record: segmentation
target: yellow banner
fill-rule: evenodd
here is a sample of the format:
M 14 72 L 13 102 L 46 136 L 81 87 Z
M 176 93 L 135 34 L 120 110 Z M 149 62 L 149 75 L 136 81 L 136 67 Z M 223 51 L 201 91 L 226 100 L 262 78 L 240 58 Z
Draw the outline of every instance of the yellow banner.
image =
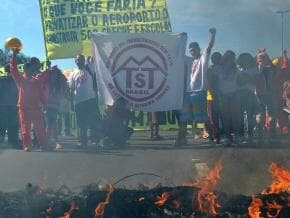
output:
M 90 36 L 92 32 L 126 32 L 130 33 L 147 32 L 171 32 L 171 26 L 166 3 L 166 0 L 39 0 L 40 7 L 45 41 L 46 54 L 49 59 L 56 59 L 71 58 L 81 53 L 87 55 L 91 55 L 91 47 Z

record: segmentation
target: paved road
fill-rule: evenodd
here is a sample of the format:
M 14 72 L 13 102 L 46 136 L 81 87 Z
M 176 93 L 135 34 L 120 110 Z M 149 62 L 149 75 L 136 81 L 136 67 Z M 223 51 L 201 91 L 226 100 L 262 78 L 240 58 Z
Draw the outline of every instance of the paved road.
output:
M 272 179 L 267 171 L 268 166 L 272 161 L 277 162 L 290 170 L 290 146 L 289 139 L 284 139 L 284 145 L 279 145 L 257 147 L 244 145 L 239 147 L 227 148 L 220 146 L 212 146 L 205 142 L 200 141 L 178 149 L 172 146 L 176 132 L 162 132 L 167 140 L 155 142 L 147 140 L 148 132 L 139 132 L 134 134 L 129 146 L 123 149 L 104 147 L 90 146 L 86 149 L 78 149 L 74 140 L 70 138 L 62 138 L 62 150 L 55 152 L 40 152 L 36 151 L 27 153 L 17 150 L 13 150 L 6 148 L 0 149 L 0 191 L 13 191 L 21 189 L 25 187 L 26 183 L 30 182 L 34 184 L 38 184 L 45 188 L 50 187 L 58 189 L 64 183 L 71 189 L 77 191 L 81 187 L 93 183 L 113 183 L 123 177 L 131 174 L 144 172 L 157 174 L 163 178 L 151 176 L 138 176 L 130 178 L 118 184 L 118 187 L 134 188 L 141 184 L 152 186 L 161 183 L 164 185 L 179 185 L 185 182 L 193 181 L 196 175 L 205 173 L 207 169 L 206 164 L 210 167 L 221 157 L 223 157 L 223 169 L 221 175 L 222 178 L 217 188 L 218 190 L 236 194 L 240 193 L 249 195 L 260 192 L 263 187 L 267 186 Z

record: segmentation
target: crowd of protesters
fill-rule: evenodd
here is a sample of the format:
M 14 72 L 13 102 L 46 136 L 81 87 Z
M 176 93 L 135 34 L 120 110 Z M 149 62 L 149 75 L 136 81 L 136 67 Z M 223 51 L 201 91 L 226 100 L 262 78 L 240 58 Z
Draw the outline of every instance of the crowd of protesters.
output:
M 199 139 L 199 132 L 196 127 L 196 123 L 204 123 L 204 135 L 213 143 L 218 144 L 223 143 L 226 147 L 234 144 L 253 143 L 254 135 L 257 135 L 257 143 L 278 142 L 278 133 L 288 134 L 288 114 L 283 110 L 286 104 L 283 87 L 288 69 L 288 57 L 285 49 L 281 58 L 270 59 L 265 49 L 260 49 L 255 57 L 249 53 L 242 53 L 237 57 L 233 51 L 229 50 L 222 54 L 218 52 L 211 53 L 215 41 L 216 29 L 212 27 L 209 31 L 211 35 L 208 45 L 203 52 L 198 43 L 194 42 L 189 44 L 189 52 L 192 57 L 186 56 L 185 61 L 185 85 L 183 107 L 178 113 L 178 132 L 175 146 L 187 145 L 188 124 L 192 126 L 194 140 Z M 33 143 L 32 135 L 41 150 L 51 150 L 53 145 L 58 144 L 58 137 L 64 128 L 65 135 L 72 136 L 70 110 L 72 103 L 76 116 L 79 143 L 80 147 L 86 147 L 89 141 L 96 144 L 101 143 L 117 145 L 125 145 L 134 131 L 129 125 L 130 120 L 138 121 L 141 117 L 136 115 L 126 108 L 127 101 L 123 98 L 117 99 L 112 106 L 107 106 L 103 118 L 99 110 L 97 79 L 92 58 L 79 54 L 75 59 L 77 68 L 67 79 L 59 68 L 48 63 L 47 69 L 42 72 L 40 70 L 40 61 L 34 57 L 25 63 L 23 72 L 19 72 L 17 66 L 18 52 L 14 52 L 10 61 L 10 65 L 5 66 L 5 77 L 0 78 L 0 143 L 4 141 L 6 132 L 8 136 L 8 143 L 14 148 L 21 148 L 25 151 L 30 151 Z M 159 127 L 166 118 L 164 112 L 151 112 L 148 117 L 150 125 L 150 140 L 163 140 L 159 133 Z
M 239 145 L 243 143 L 253 143 L 254 132 L 256 133 L 258 144 L 279 142 L 278 132 L 288 135 L 288 115 L 284 110 L 286 103 L 285 95 L 283 95 L 283 85 L 286 80 L 286 74 L 288 70 L 288 59 L 286 50 L 283 51 L 282 57 L 271 60 L 265 49 L 260 49 L 255 57 L 248 53 L 243 53 L 236 57 L 236 55 L 232 50 L 228 50 L 223 54 L 216 52 L 210 55 L 214 43 L 216 30 L 210 29 L 211 36 L 208 47 L 202 52 L 197 42 L 190 43 L 189 48 L 192 58 L 188 57 L 185 86 L 184 103 L 183 108 L 180 112 L 180 118 L 178 135 L 175 145 L 178 146 L 186 144 L 187 124 L 191 123 L 193 127 L 194 135 L 195 140 L 198 136 L 195 127 L 195 122 L 201 122 L 205 124 L 205 130 L 208 134 L 209 140 L 217 144 L 221 143 L 221 134 L 225 135 L 222 143 L 226 146 L 234 144 Z M 209 67 L 209 59 L 211 59 L 212 65 Z

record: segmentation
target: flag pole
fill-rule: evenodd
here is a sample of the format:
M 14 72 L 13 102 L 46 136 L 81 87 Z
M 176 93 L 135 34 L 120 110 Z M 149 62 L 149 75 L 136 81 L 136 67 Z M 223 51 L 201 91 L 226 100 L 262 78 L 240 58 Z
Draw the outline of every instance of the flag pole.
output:
M 282 40 L 281 45 L 282 55 L 283 57 L 284 45 L 284 32 L 285 34 L 284 27 L 284 22 L 285 14 L 289 13 L 290 12 L 289 8 L 288 10 L 280 10 L 275 13 L 280 14 L 281 14 L 281 42 Z
M 44 23 L 44 19 L 42 7 L 42 3 L 40 2 L 43 0 L 39 0 L 39 4 L 41 19 L 43 34 L 44 38 L 45 52 L 46 60 L 48 60 L 48 54 L 47 43 L 45 33 Z

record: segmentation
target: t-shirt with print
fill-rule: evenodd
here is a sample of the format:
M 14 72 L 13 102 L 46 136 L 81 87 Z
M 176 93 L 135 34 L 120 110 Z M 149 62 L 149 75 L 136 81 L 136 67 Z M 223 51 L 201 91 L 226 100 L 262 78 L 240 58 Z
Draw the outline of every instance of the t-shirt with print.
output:
M 207 49 L 203 51 L 199 59 L 195 59 L 192 64 L 191 74 L 190 81 L 190 85 L 187 90 L 191 92 L 203 91 L 207 90 L 207 74 L 209 62 L 210 52 L 209 53 Z

